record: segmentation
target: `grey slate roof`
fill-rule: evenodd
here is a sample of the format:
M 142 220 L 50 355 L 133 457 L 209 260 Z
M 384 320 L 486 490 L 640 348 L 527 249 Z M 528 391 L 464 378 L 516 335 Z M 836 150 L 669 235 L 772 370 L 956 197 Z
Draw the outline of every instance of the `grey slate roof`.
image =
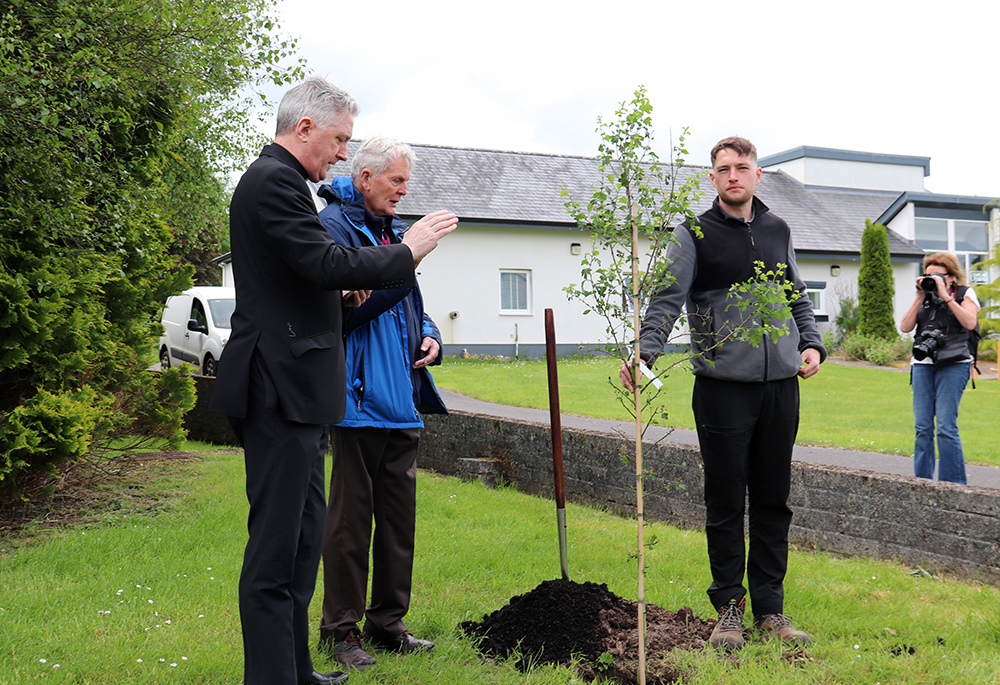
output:
M 901 193 L 893 192 L 806 186 L 784 173 L 765 171 L 762 183 L 758 186 L 757 195 L 777 214 L 788 222 L 792 230 L 796 252 L 838 254 L 860 254 L 865 219 L 877 220 L 882 213 Z M 899 257 L 921 258 L 926 254 L 923 250 L 890 229 L 888 233 L 890 254 Z
M 408 194 L 399 207 L 400 216 L 409 220 L 439 209 L 447 209 L 457 214 L 462 221 L 572 228 L 575 224 L 567 213 L 561 191 L 564 186 L 580 203 L 585 203 L 598 181 L 597 162 L 595 158 L 419 145 L 412 145 L 418 159 L 408 189 Z M 796 252 L 850 256 L 860 253 L 865 218 L 875 220 L 901 193 L 894 192 L 808 187 L 783 172 L 764 171 L 764 178 L 757 191 L 758 197 L 791 225 Z M 682 176 L 703 172 L 702 197 L 697 206 L 698 214 L 710 206 L 716 195 L 708 179 L 706 167 L 692 166 L 681 169 Z M 922 257 L 925 252 L 890 230 L 890 253 L 899 257 Z M 331 176 L 350 173 L 346 163 L 331 168 Z M 352 155 L 358 143 L 352 141 L 349 151 Z

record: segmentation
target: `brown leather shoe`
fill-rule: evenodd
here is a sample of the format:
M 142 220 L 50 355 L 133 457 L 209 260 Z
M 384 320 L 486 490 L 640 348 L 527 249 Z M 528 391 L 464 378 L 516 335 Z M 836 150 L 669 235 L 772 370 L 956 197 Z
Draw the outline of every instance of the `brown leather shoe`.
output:
M 360 671 L 370 668 L 376 664 L 376 659 L 365 651 L 361 643 L 360 636 L 356 630 L 352 630 L 343 641 L 334 642 L 333 656 L 339 663 L 348 668 Z
M 777 614 L 767 614 L 761 619 L 755 619 L 754 624 L 756 629 L 763 632 L 770 637 L 779 639 L 788 642 L 794 642 L 804 645 L 811 643 L 811 637 L 806 633 L 796 629 L 785 615 L 779 613 Z
M 385 650 L 402 653 L 429 652 L 433 650 L 435 646 L 433 642 L 415 638 L 407 629 L 405 631 L 395 636 L 387 638 L 380 637 L 367 633 L 365 635 L 365 639 L 369 640 Z
M 719 619 L 710 636 L 710 643 L 712 647 L 729 651 L 736 651 L 742 648 L 744 644 L 743 633 L 743 626 L 745 597 L 738 600 L 733 599 L 719 608 Z

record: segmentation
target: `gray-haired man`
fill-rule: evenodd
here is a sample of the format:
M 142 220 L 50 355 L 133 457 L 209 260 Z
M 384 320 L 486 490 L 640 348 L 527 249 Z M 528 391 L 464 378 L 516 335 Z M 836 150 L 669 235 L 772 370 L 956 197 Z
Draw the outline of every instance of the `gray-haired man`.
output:
M 414 551 L 417 447 L 423 423 L 420 412 L 447 413 L 425 367 L 439 363 L 441 340 L 435 323 L 424 312 L 419 286 L 374 292 L 365 303 L 345 316 L 344 327 L 348 376 L 345 419 L 330 428 L 333 463 L 324 547 L 324 594 L 321 645 L 332 645 L 335 658 L 345 666 L 361 670 L 375 665 L 375 658 L 363 648 L 359 623 L 364 619 L 364 636 L 369 643 L 397 652 L 431 651 L 433 643 L 413 637 L 403 620 L 409 609 Z M 319 216 L 336 243 L 355 247 L 372 246 L 387 250 L 404 238 L 409 226 L 396 216 L 397 205 L 407 193 L 407 184 L 416 159 L 410 147 L 390 138 L 379 137 L 367 140 L 354 155 L 351 177 L 338 177 L 318 191 L 329 203 Z M 370 545 L 373 562 L 370 603 L 365 607 Z M 418 221 L 415 226 L 433 218 L 438 212 Z
M 363 301 L 366 289 L 415 286 L 415 267 L 456 224 L 446 216 L 414 228 L 401 243 L 381 248 L 348 248 L 335 243 L 320 223 L 306 180 L 322 181 L 335 161 L 344 160 L 358 106 L 351 96 L 317 76 L 287 91 L 279 106 L 275 142 L 265 147 L 240 180 L 230 205 L 230 226 L 237 304 L 232 320 L 233 332 L 220 363 L 210 410 L 229 416 L 244 447 L 249 535 L 240 579 L 239 596 L 245 659 L 244 685 L 327 685 L 347 680 L 344 673 L 319 674 L 313 670 L 308 641 L 308 606 L 315 588 L 323 532 L 325 426 L 343 420 L 345 375 L 342 336 L 343 291 L 352 292 L 350 303 Z

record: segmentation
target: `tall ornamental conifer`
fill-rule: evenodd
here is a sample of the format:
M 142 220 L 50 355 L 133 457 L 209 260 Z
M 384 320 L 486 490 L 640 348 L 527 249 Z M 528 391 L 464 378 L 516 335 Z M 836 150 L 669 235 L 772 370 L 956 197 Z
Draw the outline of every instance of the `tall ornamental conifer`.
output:
M 859 324 L 859 331 L 862 335 L 894 340 L 898 336 L 893 315 L 894 287 L 886 226 L 866 220 L 866 226 L 862 240 L 861 263 L 858 280 Z

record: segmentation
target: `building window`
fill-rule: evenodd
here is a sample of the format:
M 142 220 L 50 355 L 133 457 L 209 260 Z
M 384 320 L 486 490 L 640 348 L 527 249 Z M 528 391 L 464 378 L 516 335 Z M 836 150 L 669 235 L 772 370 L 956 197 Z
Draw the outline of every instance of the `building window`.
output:
M 826 282 L 806 281 L 806 294 L 812 304 L 813 310 L 818 320 L 821 315 L 824 321 L 826 320 L 826 304 L 825 300 Z
M 824 304 L 824 291 L 820 290 L 807 290 L 807 295 L 813 307 L 814 312 L 820 313 L 825 311 Z
M 955 254 L 966 273 L 969 281 L 974 284 L 988 282 L 988 275 L 980 266 L 988 254 L 989 236 L 989 224 L 985 221 L 933 218 L 915 218 L 915 243 L 927 252 L 947 251 Z
M 500 313 L 513 314 L 530 314 L 530 300 L 531 272 L 527 270 L 501 270 L 500 275 Z
M 622 295 L 621 301 L 623 314 L 633 315 L 634 311 L 632 296 L 632 274 L 630 270 L 629 272 L 623 273 L 620 280 L 622 287 L 621 291 Z M 640 294 L 640 300 L 643 304 L 643 309 L 642 314 L 645 315 L 645 310 L 648 306 L 649 298 L 647 297 L 643 298 Z
M 988 223 L 973 221 L 954 221 L 954 251 L 961 252 L 986 253 L 988 249 L 989 238 L 988 231 Z
M 917 245 L 926 251 L 944 251 L 949 249 L 948 230 L 948 221 L 940 219 L 923 219 L 919 218 L 915 220 L 915 241 Z

